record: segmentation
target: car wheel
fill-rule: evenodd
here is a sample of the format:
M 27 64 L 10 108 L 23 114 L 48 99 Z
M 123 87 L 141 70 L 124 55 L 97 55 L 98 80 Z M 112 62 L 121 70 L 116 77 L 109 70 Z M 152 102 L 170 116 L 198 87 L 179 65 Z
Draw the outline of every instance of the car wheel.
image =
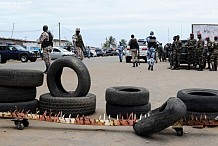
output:
M 186 104 L 187 108 L 188 111 L 201 112 L 218 112 L 218 90 L 208 89 L 201 89 L 195 88 L 197 89 L 183 89 L 179 91 L 178 90 L 177 97 L 179 98 Z
M 35 87 L 40 86 L 44 83 L 43 82 L 44 75 L 42 71 L 36 70 L 18 69 L 0 69 L 0 86 L 7 87 L 15 86 L 18 87 Z
M 52 63 L 48 71 L 47 76 L 47 82 L 48 88 L 50 92 L 53 96 L 60 97 L 71 97 L 86 96 L 90 89 L 91 83 L 90 75 L 88 70 L 84 63 L 76 57 L 67 56 L 65 57 L 59 58 Z M 61 78 L 62 72 L 64 67 L 68 67 L 74 70 L 77 75 L 78 79 L 78 84 L 75 91 L 73 92 L 67 92 L 63 87 L 61 82 Z
M 105 98 L 108 104 L 109 103 L 114 105 L 127 106 L 137 106 L 147 104 L 149 101 L 149 91 L 146 89 L 141 87 L 127 86 L 117 86 L 115 87 L 111 87 L 106 89 L 105 96 Z
M 60 112 L 66 116 L 72 115 L 71 116 L 71 117 L 75 117 L 78 115 L 82 116 L 83 115 L 89 115 L 94 113 L 96 109 L 96 95 L 89 93 L 85 96 L 81 97 L 67 97 L 69 98 L 63 97 L 55 97 L 50 94 L 51 93 L 46 93 L 42 95 L 41 95 L 39 99 L 39 106 L 40 112 L 41 114 L 45 112 L 46 111 L 50 111 L 54 114 L 58 114 Z
M 129 118 L 127 117 L 133 113 L 135 115 L 137 116 L 135 117 L 140 117 L 140 115 L 143 115 L 147 113 L 151 110 L 151 103 L 145 104 L 146 105 L 134 106 L 123 106 L 115 105 L 107 103 L 106 104 L 106 112 L 108 116 L 110 115 L 111 117 L 116 118 L 117 118 L 117 116 L 123 117 L 124 118 Z
M 27 62 L 28 60 L 28 58 L 26 54 L 22 54 L 20 57 L 21 62 Z
M 158 132 L 172 125 L 180 119 L 186 114 L 186 107 L 185 105 L 179 98 L 171 97 L 160 107 L 148 113 L 152 113 L 147 115 L 151 115 L 145 118 L 145 117 L 140 120 L 136 123 L 134 124 L 133 128 L 137 135 L 141 135 L 143 136 L 148 135 L 153 133 Z

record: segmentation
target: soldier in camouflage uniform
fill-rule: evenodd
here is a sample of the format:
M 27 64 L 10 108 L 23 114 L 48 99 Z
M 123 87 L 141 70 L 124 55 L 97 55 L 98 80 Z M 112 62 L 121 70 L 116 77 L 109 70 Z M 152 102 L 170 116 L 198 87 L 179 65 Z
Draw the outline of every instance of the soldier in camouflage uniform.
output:
M 187 69 L 190 70 L 191 60 L 195 61 L 193 63 L 194 66 L 196 66 L 196 61 L 195 63 L 196 59 L 195 60 L 196 56 L 196 44 L 197 40 L 195 39 L 194 38 L 194 34 L 192 33 L 191 32 L 190 37 L 187 42 L 187 49 L 188 47 L 187 52 L 188 67 Z
M 214 38 L 213 47 L 211 55 L 211 59 L 212 69 L 213 71 L 217 71 L 217 66 L 218 52 L 218 38 L 216 35 Z
M 73 35 L 72 40 L 73 38 L 73 43 L 75 47 L 75 49 L 76 57 L 81 60 L 85 59 L 84 58 L 83 50 L 85 49 L 85 48 L 82 37 L 80 33 L 80 28 L 76 28 L 76 33 Z
M 198 71 L 203 71 L 204 62 L 203 61 L 203 54 L 204 46 L 204 42 L 200 33 L 198 33 L 197 36 L 198 40 L 196 44 L 196 45 L 197 58 L 199 66 Z
M 180 41 L 180 37 L 178 34 L 176 37 L 175 46 L 173 52 L 173 66 L 172 70 L 176 70 L 174 69 L 179 70 L 180 64 L 180 50 L 182 46 L 182 42 Z
M 52 45 L 49 40 L 48 27 L 49 26 L 45 25 L 43 27 L 43 32 L 40 37 L 39 40 L 39 42 L 37 43 L 41 44 L 41 47 L 43 51 L 43 59 L 45 63 L 46 67 L 46 71 L 45 69 L 44 73 L 48 73 L 47 72 L 50 66 L 51 62 L 50 53 L 52 49 Z
M 173 43 L 171 44 L 169 49 L 168 52 L 169 57 L 170 67 L 166 68 L 168 69 L 172 69 L 173 67 L 173 52 L 175 48 L 176 36 L 174 36 L 173 39 Z
M 212 44 L 213 44 L 209 37 L 206 37 L 206 41 L 207 45 L 206 46 L 204 56 L 205 54 L 204 58 L 205 66 L 206 64 L 206 59 L 208 61 L 208 65 L 207 70 L 208 68 L 211 72 L 210 61 L 212 50 Z

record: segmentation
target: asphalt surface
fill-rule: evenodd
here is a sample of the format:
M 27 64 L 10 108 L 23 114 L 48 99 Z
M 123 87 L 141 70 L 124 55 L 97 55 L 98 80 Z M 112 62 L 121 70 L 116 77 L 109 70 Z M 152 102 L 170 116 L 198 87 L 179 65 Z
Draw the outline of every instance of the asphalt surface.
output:
M 33 146 L 37 145 L 44 146 L 58 146 L 62 145 L 67 146 L 77 145 L 90 146 L 96 146 L 100 145 L 107 146 L 127 146 L 150 145 L 154 146 L 165 145 L 173 146 L 206 145 L 218 145 L 218 128 L 213 128 L 195 129 L 188 126 L 184 126 L 184 135 L 180 137 L 176 135 L 176 132 L 170 127 L 162 131 L 146 137 L 137 136 L 131 126 L 121 127 L 93 126 L 82 126 L 35 121 L 30 120 L 30 126 L 22 130 L 17 130 L 14 124 L 10 120 L 0 119 L 0 145 L 9 146 L 16 146 L 20 145 L 27 146 Z M 187 88 L 203 88 L 218 89 L 218 72 L 210 72 L 207 70 L 200 72 L 193 70 L 187 70 L 183 69 L 179 70 L 168 70 L 169 64 L 165 62 L 160 62 L 155 64 L 154 71 L 147 71 L 147 63 L 141 63 L 139 67 L 133 68 L 131 63 L 119 62 L 117 56 L 112 57 L 107 57 L 85 58 L 83 61 L 89 70 L 91 77 L 91 85 L 90 92 L 96 94 L 97 98 L 97 104 L 96 111 L 93 115 L 89 115 L 93 118 L 97 118 L 105 113 L 105 91 L 108 87 L 117 86 L 137 86 L 147 88 L 150 93 L 150 100 L 153 110 L 161 105 L 170 97 L 175 97 L 179 90 Z M 0 69 L 8 68 L 33 69 L 44 71 L 46 65 L 39 59 L 33 63 L 30 62 L 24 63 L 17 61 L 11 61 L 4 64 L 0 64 Z M 74 90 L 77 84 L 77 78 L 75 73 L 71 69 L 65 68 L 62 77 L 62 83 L 65 89 L 70 90 Z M 37 88 L 37 99 L 39 99 L 40 94 L 49 93 L 46 82 L 46 74 L 45 76 L 43 85 Z

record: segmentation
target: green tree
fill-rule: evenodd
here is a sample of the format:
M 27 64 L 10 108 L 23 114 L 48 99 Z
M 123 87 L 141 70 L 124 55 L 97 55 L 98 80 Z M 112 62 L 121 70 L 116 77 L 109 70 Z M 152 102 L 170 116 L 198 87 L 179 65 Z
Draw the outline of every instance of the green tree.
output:
M 106 39 L 106 40 L 102 47 L 107 48 L 116 47 L 117 46 L 116 41 L 116 39 L 114 37 L 110 36 L 107 38 Z
M 124 46 L 127 46 L 127 41 L 125 39 L 121 39 L 120 43 Z

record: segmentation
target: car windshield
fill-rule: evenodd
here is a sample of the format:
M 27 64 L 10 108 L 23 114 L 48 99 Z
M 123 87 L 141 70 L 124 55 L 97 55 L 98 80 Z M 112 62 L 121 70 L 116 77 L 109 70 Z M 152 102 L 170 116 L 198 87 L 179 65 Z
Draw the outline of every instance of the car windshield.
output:
M 28 50 L 23 47 L 19 45 L 12 45 L 18 50 L 22 51 L 26 51 Z

